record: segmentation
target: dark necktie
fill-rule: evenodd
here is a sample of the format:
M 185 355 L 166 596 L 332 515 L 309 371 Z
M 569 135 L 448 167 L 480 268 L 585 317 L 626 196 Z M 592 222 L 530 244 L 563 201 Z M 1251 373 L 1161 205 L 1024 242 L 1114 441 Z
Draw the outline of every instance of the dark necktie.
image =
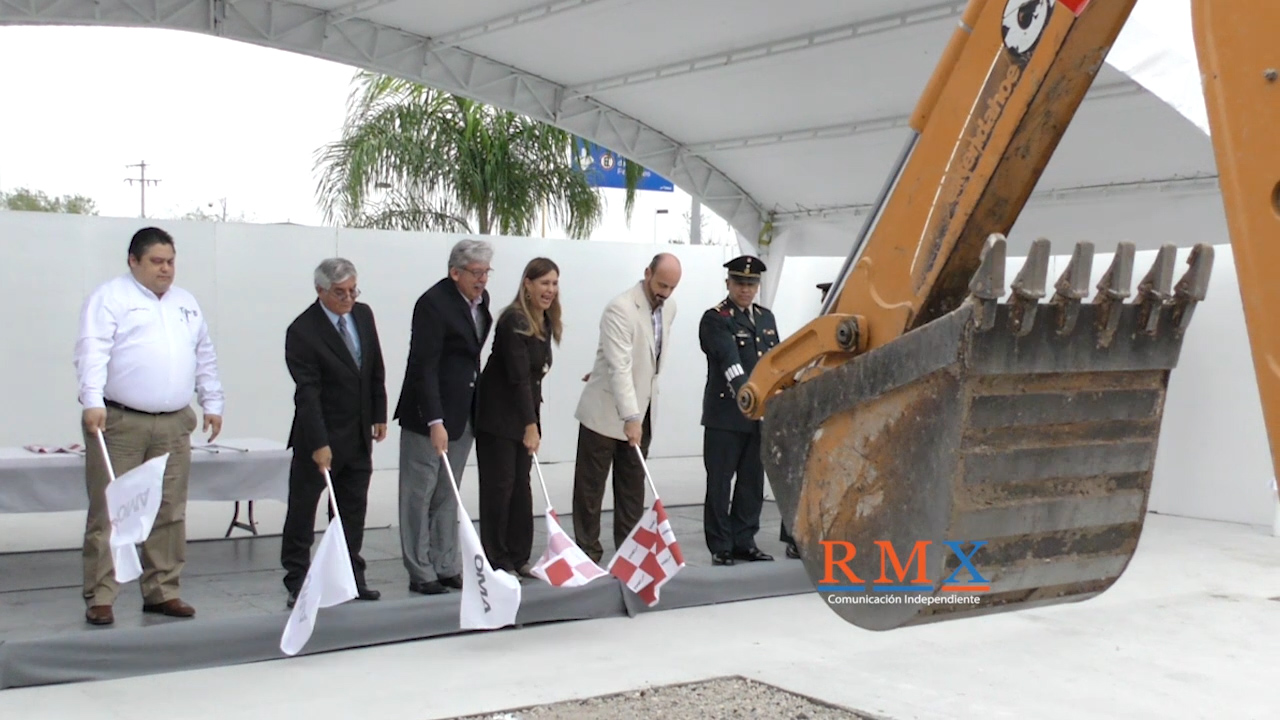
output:
M 344 343 L 350 352 L 358 368 L 361 363 L 361 359 L 350 334 L 347 329 L 345 317 L 341 316 L 338 319 L 338 327 L 339 333 Z

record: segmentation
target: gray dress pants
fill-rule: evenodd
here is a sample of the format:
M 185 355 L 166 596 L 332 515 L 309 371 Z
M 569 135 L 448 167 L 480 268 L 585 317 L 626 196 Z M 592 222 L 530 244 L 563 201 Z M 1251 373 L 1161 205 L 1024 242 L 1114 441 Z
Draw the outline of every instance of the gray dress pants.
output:
M 400 536 L 404 564 L 413 585 L 461 575 L 461 562 L 458 541 L 458 525 L 457 504 L 443 460 L 432 446 L 429 436 L 403 429 L 400 434 L 399 501 Z M 461 437 L 448 443 L 448 460 L 459 487 L 473 441 L 472 429 L 469 422 Z

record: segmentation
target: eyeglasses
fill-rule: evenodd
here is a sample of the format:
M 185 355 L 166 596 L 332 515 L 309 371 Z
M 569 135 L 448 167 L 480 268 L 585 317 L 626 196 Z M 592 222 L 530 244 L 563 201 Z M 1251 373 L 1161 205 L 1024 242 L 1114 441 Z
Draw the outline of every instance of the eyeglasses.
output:
M 353 288 L 350 292 L 342 289 L 331 288 L 327 291 L 336 298 L 340 300 L 345 300 L 349 299 L 354 301 L 356 299 L 361 295 L 361 290 Z
M 483 279 L 490 275 L 494 268 L 487 268 L 481 271 L 475 271 L 468 268 L 460 268 L 477 279 Z

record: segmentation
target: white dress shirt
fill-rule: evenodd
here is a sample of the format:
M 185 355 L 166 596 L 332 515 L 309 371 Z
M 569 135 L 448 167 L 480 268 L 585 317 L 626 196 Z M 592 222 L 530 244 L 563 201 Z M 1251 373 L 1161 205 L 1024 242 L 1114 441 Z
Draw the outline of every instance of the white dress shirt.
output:
M 75 365 L 78 378 L 80 403 L 86 408 L 102 408 L 106 399 L 145 412 L 174 412 L 190 405 L 194 390 L 205 414 L 222 415 L 225 397 L 217 373 L 216 355 L 202 311 L 192 294 L 174 285 L 159 298 L 128 273 L 100 285 L 82 305 L 79 336 L 75 348 Z
M 663 340 L 662 331 L 662 304 L 652 310 L 652 318 L 655 336 L 655 355 L 660 358 L 662 350 L 662 344 Z

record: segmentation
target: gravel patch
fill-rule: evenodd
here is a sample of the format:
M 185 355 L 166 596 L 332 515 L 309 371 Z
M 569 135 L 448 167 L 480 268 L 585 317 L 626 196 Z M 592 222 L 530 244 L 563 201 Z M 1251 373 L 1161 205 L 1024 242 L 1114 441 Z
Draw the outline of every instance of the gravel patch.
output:
M 872 717 L 818 702 L 804 696 L 784 691 L 773 686 L 737 677 L 730 677 L 701 682 L 644 689 L 580 700 L 567 701 L 495 713 L 469 716 L 455 720 L 593 720 L 599 718 L 625 718 L 629 720 L 741 720 L 761 718 L 785 720 L 876 720 Z

